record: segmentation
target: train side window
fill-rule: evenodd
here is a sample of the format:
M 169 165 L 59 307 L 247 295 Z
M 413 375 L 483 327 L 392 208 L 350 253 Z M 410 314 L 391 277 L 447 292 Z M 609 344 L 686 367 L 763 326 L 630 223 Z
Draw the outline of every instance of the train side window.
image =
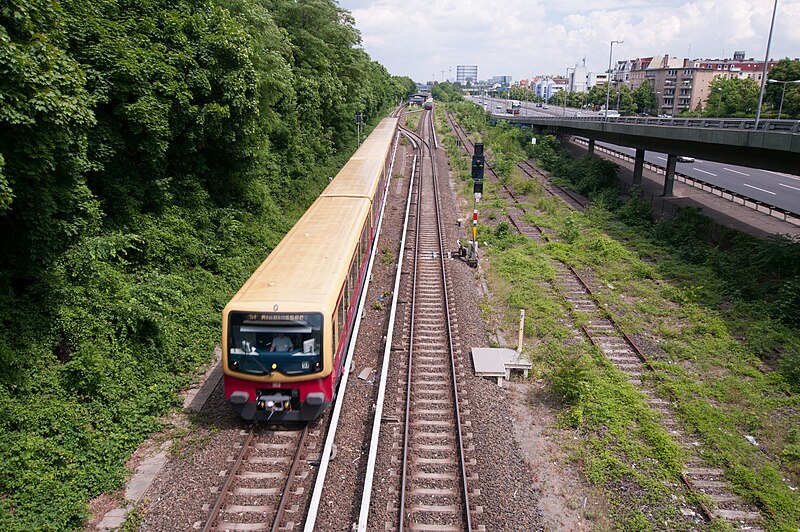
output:
M 386 188 L 388 181 L 388 165 L 384 162 L 381 168 L 381 180 L 379 192 L 382 195 Z
M 344 292 L 339 300 L 337 316 L 338 328 L 336 333 L 337 341 L 339 336 L 343 333 L 345 325 L 346 313 L 347 315 L 346 297 Z
M 350 292 L 350 284 L 348 279 L 346 278 L 343 293 L 343 306 L 345 310 L 345 317 L 350 306 L 350 299 L 351 301 Z M 346 316 L 345 319 L 346 321 Z
M 361 238 L 361 249 L 360 255 L 363 256 L 363 254 L 367 252 L 370 225 L 369 220 L 365 225 L 362 231 Z
M 358 273 L 358 254 L 356 253 L 351 264 L 349 279 L 350 279 L 349 285 L 350 295 L 353 296 L 356 284 Z

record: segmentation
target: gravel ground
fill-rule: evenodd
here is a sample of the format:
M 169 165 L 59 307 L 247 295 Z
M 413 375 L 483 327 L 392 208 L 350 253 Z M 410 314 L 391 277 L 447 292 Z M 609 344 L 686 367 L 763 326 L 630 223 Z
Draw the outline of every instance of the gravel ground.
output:
M 574 468 L 567 467 L 559 443 L 568 436 L 552 428 L 553 412 L 536 382 L 499 388 L 495 381 L 472 376 L 471 348 L 489 345 L 488 333 L 480 315 L 479 304 L 487 300 L 480 269 L 473 269 L 457 259 L 448 262 L 448 274 L 453 292 L 451 306 L 456 306 L 457 348 L 463 373 L 460 386 L 462 402 L 466 398 L 472 439 L 465 442 L 475 447 L 466 456 L 476 461 L 469 471 L 478 475 L 470 484 L 473 508 L 479 506 L 483 511 L 474 515 L 473 523 L 489 530 L 589 530 L 592 523 L 584 520 L 587 510 L 602 513 L 602 499 L 588 492 Z M 368 292 L 357 346 L 336 441 L 336 457 L 331 461 L 317 522 L 316 530 L 349 530 L 357 520 L 377 388 L 390 306 L 411 164 L 411 147 L 400 146 L 393 174 L 405 177 L 392 179 L 377 255 Z M 247 426 L 232 413 L 224 402 L 221 382 L 200 414 L 189 414 L 190 424 L 177 423 L 160 438 L 173 440 L 172 456 L 153 483 L 139 509 L 142 530 L 190 530 L 205 517 L 216 496 L 212 487 L 221 484 L 221 474 Z M 471 205 L 459 204 L 443 151 L 437 153 L 443 221 L 453 250 L 457 239 L 465 237 L 467 228 L 457 226 L 457 218 L 470 219 Z M 392 472 L 391 449 L 380 449 L 371 509 L 381 530 L 381 517 L 392 499 Z M 393 405 L 384 409 L 384 430 L 401 426 L 390 421 L 396 414 Z M 387 390 L 388 406 L 397 392 L 397 378 L 390 378 Z M 314 474 L 301 483 L 310 493 Z M 372 369 L 366 379 L 357 378 L 367 367 Z M 316 423 L 320 431 L 327 421 L 328 415 Z

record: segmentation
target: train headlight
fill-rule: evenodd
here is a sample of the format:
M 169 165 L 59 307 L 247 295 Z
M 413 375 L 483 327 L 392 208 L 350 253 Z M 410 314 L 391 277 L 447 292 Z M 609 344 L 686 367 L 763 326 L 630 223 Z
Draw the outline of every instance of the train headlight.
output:
M 273 363 L 271 367 L 274 370 L 278 368 L 276 367 L 278 367 L 276 363 Z

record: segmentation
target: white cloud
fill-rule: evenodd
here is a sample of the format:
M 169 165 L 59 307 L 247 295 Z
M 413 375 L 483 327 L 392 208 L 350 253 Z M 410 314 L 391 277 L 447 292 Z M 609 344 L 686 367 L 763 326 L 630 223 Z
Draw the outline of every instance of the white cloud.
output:
M 508 0 L 501 4 L 491 5 L 483 0 L 339 0 L 341 7 L 352 12 L 363 38 L 363 49 L 395 75 L 407 75 L 417 81 L 454 77 L 457 64 L 478 64 L 480 78 L 509 74 L 516 80 L 537 74 L 559 74 L 585 57 L 588 70 L 601 71 L 607 69 L 610 40 L 624 40 L 623 44 L 614 46 L 614 59 L 643 57 L 662 54 L 679 57 L 719 58 L 732 56 L 734 50 L 744 50 L 746 55 L 763 61 L 774 2 L 770 0 L 699 0 L 695 1 L 653 0 L 563 0 L 551 3 L 540 0 Z M 774 58 L 800 57 L 800 0 L 780 0 L 770 55 Z

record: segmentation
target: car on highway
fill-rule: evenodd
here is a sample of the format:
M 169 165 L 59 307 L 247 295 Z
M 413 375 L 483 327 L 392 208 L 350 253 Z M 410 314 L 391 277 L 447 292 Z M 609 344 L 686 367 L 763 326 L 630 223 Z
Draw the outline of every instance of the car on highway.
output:
M 681 156 L 677 156 L 677 162 L 686 163 L 696 162 L 694 158 L 689 156 L 685 156 L 679 155 Z

